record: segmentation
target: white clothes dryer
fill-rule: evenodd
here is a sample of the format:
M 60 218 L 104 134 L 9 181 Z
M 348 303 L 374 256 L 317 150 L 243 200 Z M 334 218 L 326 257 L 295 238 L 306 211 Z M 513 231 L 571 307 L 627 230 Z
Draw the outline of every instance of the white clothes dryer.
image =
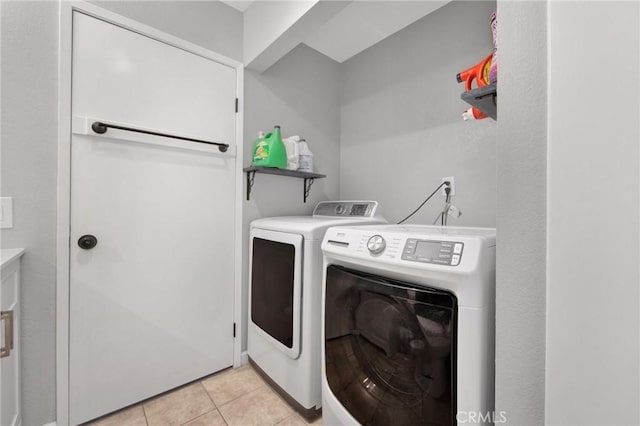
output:
M 321 383 L 320 323 L 322 292 L 322 258 L 321 243 L 326 230 L 331 226 L 354 224 L 376 224 L 387 223 L 378 210 L 378 203 L 371 201 L 337 201 L 333 202 L 320 202 L 315 208 L 312 216 L 294 216 L 257 219 L 251 223 L 250 235 L 249 318 L 247 350 L 250 361 L 267 381 L 272 385 L 302 414 L 309 419 L 317 416 L 322 405 Z
M 369 227 L 335 227 L 327 230 L 322 246 L 324 257 L 323 267 L 322 366 L 323 420 L 326 425 L 417 425 L 494 424 L 495 261 L 496 229 L 405 225 L 377 225 Z

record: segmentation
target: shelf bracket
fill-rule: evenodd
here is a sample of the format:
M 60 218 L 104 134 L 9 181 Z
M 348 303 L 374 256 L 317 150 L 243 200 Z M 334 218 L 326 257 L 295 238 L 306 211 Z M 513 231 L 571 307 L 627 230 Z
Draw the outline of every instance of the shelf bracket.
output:
M 489 85 L 469 90 L 461 94 L 461 99 L 484 113 L 493 119 L 497 121 L 497 88 L 496 84 Z
M 247 181 L 246 196 L 246 200 L 249 201 L 252 188 L 254 183 L 255 175 L 256 171 L 248 171 L 246 177 Z
M 310 189 L 316 179 L 326 178 L 326 175 L 317 173 L 274 168 L 258 167 L 248 167 L 242 170 L 246 173 L 246 200 L 249 201 L 256 173 L 260 173 L 274 175 L 278 175 L 288 177 L 293 177 L 303 179 L 303 200 L 306 204 L 310 191 Z
M 314 182 L 314 178 L 304 178 L 303 197 L 303 201 L 305 204 L 309 195 L 310 189 Z

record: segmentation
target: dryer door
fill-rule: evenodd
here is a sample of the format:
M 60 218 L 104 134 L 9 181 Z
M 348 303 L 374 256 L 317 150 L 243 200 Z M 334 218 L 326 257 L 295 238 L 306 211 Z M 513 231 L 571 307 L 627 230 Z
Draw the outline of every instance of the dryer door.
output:
M 326 276 L 325 315 L 325 360 L 326 378 L 332 393 L 359 423 L 369 425 L 452 425 L 456 423 L 456 346 L 457 302 L 455 296 L 447 292 L 418 286 L 350 270 L 339 266 L 329 265 Z
M 249 308 L 252 328 L 260 335 L 288 356 L 294 359 L 298 358 L 300 351 L 301 295 L 302 277 L 302 243 L 303 239 L 301 235 L 257 229 L 252 229 L 251 234 L 250 303 Z

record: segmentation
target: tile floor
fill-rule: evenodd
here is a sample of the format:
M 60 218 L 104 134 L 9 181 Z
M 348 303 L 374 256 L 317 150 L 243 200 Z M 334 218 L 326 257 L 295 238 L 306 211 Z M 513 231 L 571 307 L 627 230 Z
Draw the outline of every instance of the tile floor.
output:
M 249 364 L 237 369 L 228 369 L 198 381 L 104 417 L 90 424 L 92 426 L 163 426 L 167 425 L 204 426 L 248 426 L 252 425 L 269 426 L 304 426 L 311 424 L 318 426 L 323 424 L 320 418 L 309 424 L 261 378 Z

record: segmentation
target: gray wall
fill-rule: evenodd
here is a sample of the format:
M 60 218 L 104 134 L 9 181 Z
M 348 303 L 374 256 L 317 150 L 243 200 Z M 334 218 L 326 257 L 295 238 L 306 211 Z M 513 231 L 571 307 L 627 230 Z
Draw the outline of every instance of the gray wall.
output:
M 593 1 L 589 2 L 550 2 L 549 7 L 549 44 L 548 229 L 546 376 L 546 423 L 552 425 L 640 425 L 640 352 L 639 347 L 640 301 L 638 261 L 640 257 L 640 186 L 639 182 L 640 100 L 640 8 L 638 2 Z M 588 90 L 595 87 L 589 82 L 600 81 L 603 71 L 616 77 L 607 80 L 603 90 Z M 600 67 L 602 58 L 606 58 L 605 69 Z
M 499 56 L 498 106 L 499 110 L 497 153 L 497 228 L 498 232 L 497 259 L 496 318 L 496 411 L 505 411 L 509 425 L 544 425 L 544 415 L 546 252 L 546 211 L 547 101 L 546 97 L 547 65 L 546 2 L 499 0 L 498 6 L 499 38 L 498 42 Z
M 341 169 L 340 198 L 361 198 L 378 200 L 387 219 L 396 222 L 414 210 L 441 182 L 441 177 L 454 176 L 456 180 L 456 195 L 452 201 L 463 213 L 462 218 L 449 220 L 449 225 L 495 226 L 496 182 L 496 122 L 491 119 L 463 123 L 461 113 L 469 106 L 459 99 L 465 85 L 456 82 L 457 73 L 479 62 L 493 49 L 488 15 L 496 8 L 496 2 L 452 2 L 343 63 L 341 87 Z M 440 212 L 444 198 L 438 194 L 408 222 L 431 224 Z
M 22 341 L 23 345 L 22 372 L 23 423 L 27 426 L 42 425 L 55 419 L 55 260 L 57 119 L 58 3 L 53 1 L 39 2 L 3 2 L 1 7 L 2 87 L 2 167 L 0 192 L 5 196 L 14 196 L 14 229 L 2 230 L 2 248 L 25 247 L 28 253 L 24 256 L 22 299 Z M 239 12 L 225 5 L 215 2 L 103 2 L 102 6 L 236 59 L 242 59 L 242 17 Z
M 213 0 L 205 1 L 191 1 L 187 0 L 159 1 L 90 0 L 94 4 L 176 36 L 238 61 L 242 61 L 242 44 L 243 22 L 242 13 L 218 1 Z
M 23 423 L 27 426 L 40 425 L 55 419 L 55 287 L 57 112 L 57 75 L 58 7 L 55 2 L 3 2 L 1 6 L 2 99 L 1 104 L 1 194 L 14 198 L 14 228 L 1 230 L 2 248 L 23 247 L 28 250 L 23 258 L 21 298 L 21 352 Z
M 327 179 L 319 179 L 313 184 L 308 201 L 304 204 L 302 198 L 303 179 L 256 174 L 250 201 L 244 201 L 243 239 L 243 318 L 247 318 L 249 224 L 252 220 L 263 217 L 290 215 L 309 215 L 318 201 L 338 198 L 340 175 L 339 164 L 340 150 L 339 146 L 340 138 L 339 89 L 340 64 L 304 45 L 300 45 L 263 74 L 247 71 L 245 75 L 245 97 L 244 156 L 246 165 L 250 165 L 254 140 L 260 130 L 268 130 L 277 124 L 281 125 L 283 136 L 299 135 L 305 138 L 314 154 L 316 170 L 327 175 Z M 246 349 L 246 340 L 242 344 Z M 244 335 L 246 339 L 246 323 Z

